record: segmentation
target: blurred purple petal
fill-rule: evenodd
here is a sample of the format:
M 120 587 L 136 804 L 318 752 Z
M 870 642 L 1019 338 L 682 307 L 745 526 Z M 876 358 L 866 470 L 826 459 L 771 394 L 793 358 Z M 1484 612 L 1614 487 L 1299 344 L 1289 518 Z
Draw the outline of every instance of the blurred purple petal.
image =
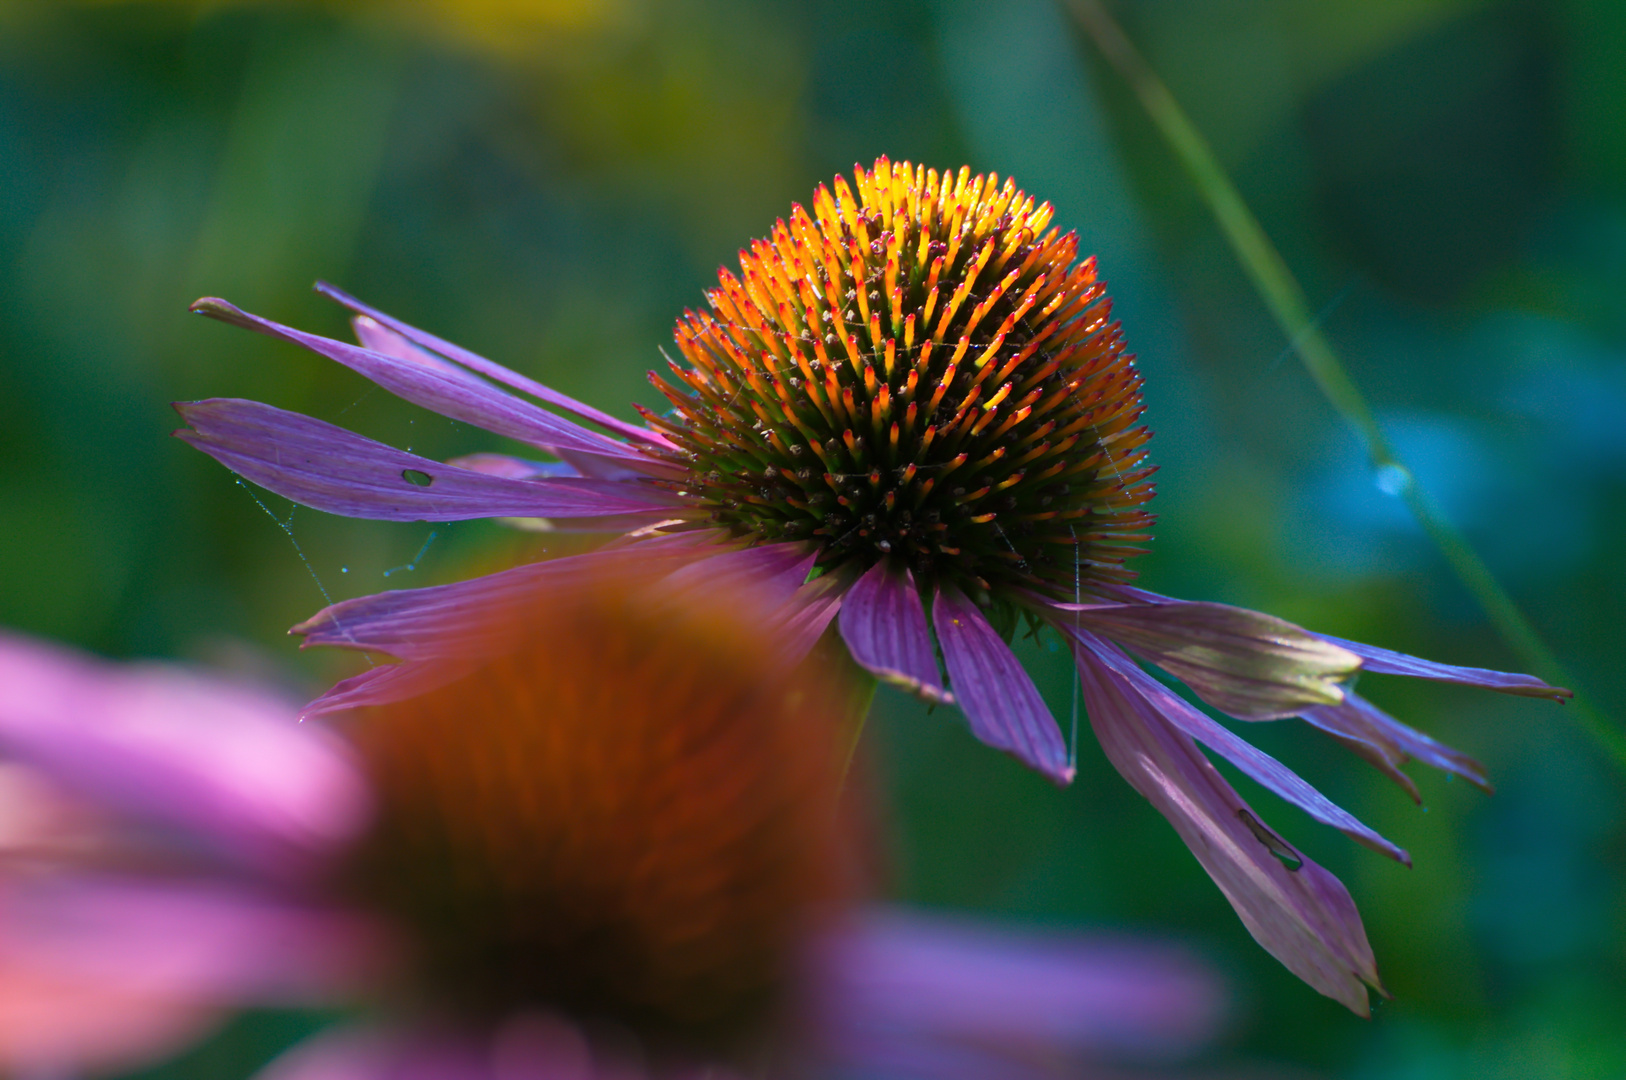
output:
M 355 370 L 397 396 L 438 413 L 541 448 L 573 463 L 586 474 L 613 479 L 625 476 L 628 470 L 665 476 L 675 471 L 623 444 L 593 432 L 495 388 L 424 365 L 290 328 L 245 312 L 218 298 L 205 298 L 194 303 L 192 311 L 297 344 Z
M 336 514 L 385 520 L 444 521 L 503 516 L 592 517 L 629 514 L 634 521 L 649 521 L 684 505 L 674 494 L 636 481 L 609 481 L 574 478 L 515 480 L 459 468 L 400 451 L 319 420 L 244 399 L 214 399 L 174 406 L 191 427 L 175 434 L 251 481 L 299 503 Z
M 297 724 L 294 709 L 280 700 L 236 685 L 157 665 L 117 667 L 59 649 L 0 634 L 0 747 L 6 755 L 47 770 L 53 779 L 89 801 L 152 821 L 174 825 L 211 842 L 215 852 L 269 873 L 297 873 L 355 835 L 368 819 L 369 796 L 346 747 L 323 729 Z
M 1381 989 L 1372 953 L 1353 902 L 1338 880 L 1269 831 L 1185 734 L 1118 669 L 1100 659 L 1113 651 L 1103 642 L 1074 647 L 1088 714 L 1101 746 L 1120 773 L 1168 819 L 1234 907 L 1254 938 L 1306 983 L 1363 1016 L 1369 1014 L 1365 984 Z
M 359 707 L 386 704 L 427 693 L 446 685 L 469 673 L 478 662 L 473 656 L 422 661 L 406 661 L 380 665 L 340 681 L 305 706 L 300 713 L 301 722 Z
M 0 885 L 0 969 L 33 969 L 85 985 L 115 983 L 127 993 L 228 1003 L 329 1004 L 361 983 L 377 966 L 382 939 L 378 929 L 358 915 L 276 901 L 263 889 L 225 884 L 76 875 L 59 877 L 7 878 Z
M 343 1028 L 300 1043 L 259 1072 L 254 1080 L 499 1080 L 493 1073 L 486 1048 L 467 1038 L 436 1037 L 433 1032 Z M 559 1079 L 579 1080 L 566 1072 Z M 554 1080 L 545 1076 L 524 1080 Z
M 487 1036 L 437 1026 L 344 1028 L 307 1040 L 268 1065 L 254 1080 L 742 1080 L 734 1072 L 715 1066 L 692 1068 L 656 1067 L 653 1071 L 625 1050 L 594 1045 L 573 1022 L 549 1014 L 533 1013 L 516 1015 Z
M 1078 626 L 1115 641 L 1154 662 L 1192 688 L 1203 699 L 1228 714 L 1247 720 L 1269 720 L 1296 715 L 1308 706 L 1337 704 L 1344 697 L 1340 683 L 1355 673 L 1361 662 L 1355 654 L 1274 616 L 1221 604 L 1194 602 L 1165 602 L 1156 604 L 1049 604 L 1053 621 L 1069 626 Z
M 639 442 L 662 447 L 670 446 L 669 441 L 657 433 L 620 420 L 452 343 L 422 331 L 362 303 L 341 290 L 325 282 L 318 282 L 316 290 L 351 310 L 369 318 L 409 340 L 498 382 L 531 395 L 553 406 Z
M 1081 672 L 1086 662 L 1123 683 L 1124 692 L 1137 698 L 1184 733 L 1208 746 L 1276 795 L 1300 807 L 1317 820 L 1340 830 L 1361 844 L 1410 866 L 1410 856 L 1324 796 L 1286 767 L 1213 720 L 1144 671 L 1120 649 L 1085 631 L 1075 632 Z
M 1394 768 L 1411 757 L 1443 771 L 1460 776 L 1487 791 L 1491 790 L 1483 765 L 1474 759 L 1400 722 L 1351 691 L 1343 704 L 1307 710 L 1302 717 L 1316 727 L 1342 739 L 1357 740 L 1372 747 L 1392 767 L 1387 769 L 1375 761 L 1390 776 L 1399 770 Z M 1400 782 L 1417 798 L 1415 786 L 1402 773 Z
M 838 613 L 851 582 L 850 574 L 838 568 L 800 586 L 768 626 L 783 637 L 782 654 L 787 665 L 792 666 L 804 659 L 817 643 Z
M 323 645 L 382 652 L 403 660 L 421 660 L 447 656 L 479 655 L 488 645 L 493 622 L 545 600 L 550 590 L 591 587 L 600 572 L 633 573 L 654 577 L 671 571 L 677 562 L 707 558 L 731 549 L 719 545 L 720 534 L 714 530 L 695 531 L 647 538 L 581 555 L 528 564 L 463 582 L 409 590 L 395 590 L 347 600 L 324 609 L 290 631 L 305 636 L 305 647 Z
M 1051 1064 L 1033 1075 L 1077 1075 L 1080 1056 L 1125 1056 L 1166 1060 L 1191 1052 L 1215 1034 L 1226 1006 L 1217 975 L 1174 946 L 1010 930 L 893 909 L 879 911 L 829 940 L 818 959 L 826 982 L 821 1002 L 834 1055 L 875 1067 L 877 1057 L 893 1061 L 939 1059 L 926 1075 L 975 1076 L 956 1065 L 971 1061 L 994 1069 L 979 1075 L 1017 1076 L 1024 1058 Z
M 762 615 L 767 616 L 789 602 L 805 581 L 818 555 L 813 546 L 802 541 L 758 545 L 727 552 L 680 567 L 657 584 L 656 591 L 661 596 L 681 602 L 704 603 L 719 593 L 738 598 L 749 598 L 760 603 Z
M 0 881 L 0 1071 L 19 1076 L 66 1076 L 123 1069 L 179 1050 L 242 1004 L 331 1004 L 376 964 L 377 935 L 357 918 L 281 904 L 230 887 L 46 877 Z
M 390 1052 L 395 1042 L 381 1031 L 352 1027 L 342 1027 L 305 1040 L 275 1059 L 255 1076 L 252 1080 L 390 1080 Z M 447 1074 L 446 1080 L 456 1080 L 456 1072 Z
M 934 602 L 933 619 L 956 701 L 969 720 L 973 732 L 983 743 L 1010 753 L 1059 784 L 1070 783 L 1074 775 L 1058 725 L 1015 655 L 988 623 L 977 606 L 951 585 L 942 585 Z
M 1353 652 L 1363 659 L 1363 667 L 1368 672 L 1409 676 L 1435 681 L 1488 689 L 1513 695 L 1546 698 L 1561 702 L 1573 696 L 1572 691 L 1551 686 L 1535 676 L 1444 664 L 1377 647 L 1326 635 L 1318 635 L 1327 641 Z
M 849 590 L 842 605 L 839 627 L 854 660 L 877 676 L 930 702 L 952 702 L 952 696 L 944 691 L 923 604 L 909 568 L 893 568 L 884 558 L 864 574 Z

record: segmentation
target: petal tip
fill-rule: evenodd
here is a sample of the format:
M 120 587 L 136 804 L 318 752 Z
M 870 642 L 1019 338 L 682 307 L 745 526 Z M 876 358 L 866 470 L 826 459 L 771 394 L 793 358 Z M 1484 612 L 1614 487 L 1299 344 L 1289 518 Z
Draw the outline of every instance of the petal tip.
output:
M 195 301 L 188 307 L 191 313 L 204 315 L 216 318 L 229 319 L 242 315 L 242 311 L 222 298 L 205 296 Z

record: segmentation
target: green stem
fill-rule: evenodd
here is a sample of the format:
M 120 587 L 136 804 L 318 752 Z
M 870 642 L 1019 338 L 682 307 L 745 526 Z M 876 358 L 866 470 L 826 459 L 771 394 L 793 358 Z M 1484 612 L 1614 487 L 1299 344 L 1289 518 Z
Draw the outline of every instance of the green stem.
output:
M 865 671 L 862 681 L 855 681 L 848 694 L 846 734 L 841 773 L 841 784 L 844 788 L 864 732 L 879 681 Z
M 841 729 L 838 733 L 841 769 L 840 780 L 843 790 L 856 756 L 878 686 L 876 677 L 853 661 L 845 644 L 833 627 L 817 643 L 809 660 L 834 677 L 842 688 L 841 701 L 843 720 Z
M 1523 661 L 1549 682 L 1576 690 L 1570 706 L 1577 722 L 1626 770 L 1626 733 L 1591 704 L 1461 532 L 1447 520 L 1385 438 L 1366 399 L 1350 377 L 1314 318 L 1300 285 L 1199 132 L 1168 89 L 1099 0 L 1066 0 L 1067 7 L 1110 65 L 1126 80 L 1190 177 L 1221 228 L 1243 268 L 1325 398 L 1361 436 L 1373 469 L 1393 483 L 1384 485 L 1399 494 L 1461 583 L 1470 591 L 1494 625 Z

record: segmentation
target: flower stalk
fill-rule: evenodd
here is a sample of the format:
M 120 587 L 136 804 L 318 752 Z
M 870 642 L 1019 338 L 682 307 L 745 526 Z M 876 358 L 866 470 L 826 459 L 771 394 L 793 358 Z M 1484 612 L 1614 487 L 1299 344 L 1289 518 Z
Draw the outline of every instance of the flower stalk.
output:
M 1189 176 L 1255 288 L 1323 396 L 1360 436 L 1373 470 L 1394 475 L 1396 492 L 1460 581 L 1522 661 L 1552 683 L 1576 689 L 1577 684 L 1464 535 L 1442 512 L 1386 439 L 1369 404 L 1320 329 L 1297 280 L 1209 146 L 1161 78 L 1133 44 L 1101 0 L 1066 0 L 1067 10 L 1112 67 L 1127 82 Z M 1626 731 L 1591 704 L 1579 688 L 1570 704 L 1576 720 L 1621 770 L 1626 771 Z

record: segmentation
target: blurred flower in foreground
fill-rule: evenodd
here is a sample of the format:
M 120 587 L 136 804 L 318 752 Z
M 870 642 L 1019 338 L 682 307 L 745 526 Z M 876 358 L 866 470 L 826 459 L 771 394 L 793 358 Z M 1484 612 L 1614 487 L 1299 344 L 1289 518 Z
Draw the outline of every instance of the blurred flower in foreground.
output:
M 1406 854 L 1151 676 L 1130 655 L 1158 664 L 1214 707 L 1245 721 L 1303 716 L 1417 794 L 1398 766 L 1412 756 L 1484 785 L 1480 766 L 1356 698 L 1343 684 L 1361 668 L 1561 700 L 1569 694 L 1532 677 L 1438 664 L 1306 631 L 1274 617 L 1223 605 L 1172 600 L 1133 588 L 1125 563 L 1151 524 L 1140 383 L 1092 261 L 1076 262 L 1077 236 L 1050 227 L 1052 210 L 995 178 L 880 162 L 817 193 L 741 256 L 742 277 L 723 271 L 706 313 L 686 313 L 676 331 L 686 364 L 671 363 L 670 413 L 633 426 L 319 285 L 353 311 L 361 348 L 293 330 L 205 298 L 193 310 L 314 349 L 408 400 L 554 454 L 554 464 L 485 454 L 440 464 L 261 403 L 219 399 L 177 406 L 191 427 L 177 434 L 242 475 L 299 503 L 336 513 L 393 520 L 541 518 L 552 528 L 624 533 L 602 550 L 451 585 L 346 600 L 295 628 L 310 643 L 379 651 L 403 661 L 340 684 L 314 711 L 380 701 L 434 682 L 485 650 L 474 630 L 492 611 L 544 604 L 612 569 L 632 566 L 700 605 L 720 586 L 752 590 L 803 653 L 832 620 L 856 663 L 928 700 L 957 703 L 976 736 L 1062 783 L 1074 774 L 1060 729 L 1006 642 L 1021 621 L 1053 627 L 1073 647 L 1091 723 L 1114 766 L 1172 822 L 1261 943 L 1315 988 L 1362 1013 L 1379 978 L 1358 917 L 1344 887 L 1266 827 L 1195 746 L 1199 740 L 1270 790 L 1370 847 L 1405 862 Z M 493 384 L 519 391 L 620 437 L 596 434 Z
M 1179 1054 L 1211 1035 L 1223 1002 L 1212 975 L 1172 948 L 1031 938 L 852 908 L 859 877 L 846 843 L 858 814 L 837 809 L 836 722 L 825 689 L 787 676 L 751 627 L 717 618 L 642 611 L 623 592 L 553 606 L 522 626 L 502 657 L 434 693 L 350 717 L 341 733 L 297 720 L 293 707 L 235 685 L 167 668 L 115 667 L 23 639 L 0 639 L 0 1072 L 64 1076 L 156 1059 L 198 1037 L 226 1010 L 249 1003 L 369 1004 L 368 1020 L 311 1040 L 269 1067 L 276 1078 L 462 1077 L 513 1080 L 858 1073 L 929 1077 L 1074 1075 L 1082 1056 Z

